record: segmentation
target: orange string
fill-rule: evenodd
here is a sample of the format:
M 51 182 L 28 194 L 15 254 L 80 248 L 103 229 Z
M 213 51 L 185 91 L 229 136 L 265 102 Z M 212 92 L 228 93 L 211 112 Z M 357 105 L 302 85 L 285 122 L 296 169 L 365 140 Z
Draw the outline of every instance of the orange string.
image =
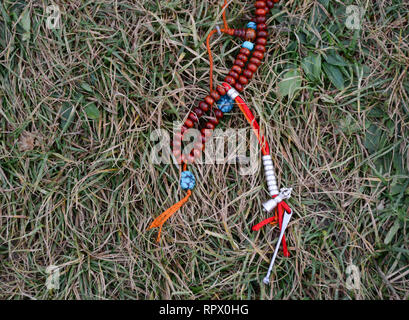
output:
M 213 71 L 214 63 L 210 46 L 210 39 L 217 31 L 217 29 L 215 29 L 211 31 L 207 37 L 206 42 L 207 51 L 209 56 L 210 72 L 210 91 L 213 91 Z M 230 35 L 234 35 L 234 29 L 230 29 L 227 22 L 226 15 L 226 11 L 229 4 L 228 4 L 227 0 L 224 0 L 224 4 L 222 8 L 223 12 L 222 16 L 223 16 L 224 29 L 220 29 L 220 32 Z
M 186 203 L 191 195 L 191 190 L 188 190 L 186 196 L 181 200 L 177 203 L 175 204 L 165 211 L 154 220 L 148 229 L 149 230 L 153 228 L 159 227 L 159 230 L 157 238 L 157 242 L 161 241 L 160 240 L 161 232 L 163 224 L 178 210 L 180 209 L 182 205 Z
M 147 230 L 149 230 L 153 228 L 159 227 L 159 230 L 157 238 L 157 242 L 161 241 L 160 240 L 161 233 L 163 224 L 178 210 L 182 207 L 182 205 L 186 203 L 191 195 L 191 190 L 188 190 L 186 196 L 181 200 L 169 208 L 158 216 L 151 224 Z M 183 171 L 186 171 L 187 167 L 187 163 L 183 163 Z
M 215 29 L 211 31 L 207 37 L 206 42 L 207 51 L 209 56 L 210 72 L 209 79 L 210 77 L 210 90 L 212 93 L 213 89 L 213 69 L 214 63 L 210 46 L 210 38 L 218 31 Z M 230 35 L 233 35 L 234 33 L 234 29 L 220 29 L 220 32 Z
M 224 29 L 228 29 L 228 26 L 226 16 L 226 11 L 229 4 L 228 5 L 227 0 L 224 0 L 224 4 L 222 8 L 223 12 L 223 19 L 224 25 Z

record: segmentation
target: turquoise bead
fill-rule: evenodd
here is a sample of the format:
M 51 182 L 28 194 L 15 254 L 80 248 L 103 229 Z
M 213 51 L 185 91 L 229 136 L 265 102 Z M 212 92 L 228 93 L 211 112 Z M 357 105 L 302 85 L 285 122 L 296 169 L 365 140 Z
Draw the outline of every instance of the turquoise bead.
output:
M 255 45 L 251 42 L 247 41 L 245 41 L 242 46 L 244 48 L 246 48 L 250 50 L 251 51 L 253 50 L 254 46 Z
M 257 28 L 257 24 L 254 22 L 250 22 L 247 24 L 247 28 L 250 28 L 256 30 Z
M 230 112 L 233 109 L 234 105 L 234 101 L 227 95 L 225 95 L 221 97 L 217 104 L 218 108 L 224 113 Z
M 195 187 L 196 181 L 194 175 L 189 171 L 183 171 L 181 174 L 180 185 L 183 190 L 191 190 Z

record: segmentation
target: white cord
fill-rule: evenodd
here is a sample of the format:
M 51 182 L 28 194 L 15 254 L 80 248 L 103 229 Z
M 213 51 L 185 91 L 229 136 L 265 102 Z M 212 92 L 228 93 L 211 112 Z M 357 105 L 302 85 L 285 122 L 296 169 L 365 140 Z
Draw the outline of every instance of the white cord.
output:
M 278 241 L 272 258 L 266 277 L 263 279 L 263 283 L 267 285 L 268 284 L 270 283 L 270 278 L 271 274 L 279 248 L 286 229 L 292 216 L 293 210 L 289 213 L 285 211 L 285 213 L 283 219 L 282 227 Z

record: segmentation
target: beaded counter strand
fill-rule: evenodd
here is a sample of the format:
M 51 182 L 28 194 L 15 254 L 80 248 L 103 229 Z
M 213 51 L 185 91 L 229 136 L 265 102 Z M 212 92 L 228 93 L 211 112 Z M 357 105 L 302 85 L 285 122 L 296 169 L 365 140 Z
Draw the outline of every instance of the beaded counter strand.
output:
M 236 103 L 252 127 L 262 148 L 263 158 L 266 173 L 268 189 L 272 199 L 263 205 L 266 211 L 270 212 L 275 209 L 275 216 L 267 219 L 252 228 L 257 231 L 264 225 L 278 223 L 281 229 L 284 212 L 291 213 L 291 208 L 283 201 L 289 197 L 290 189 L 283 189 L 279 192 L 269 148 L 265 138 L 262 134 L 254 116 L 240 95 L 261 64 L 265 54 L 268 35 L 266 21 L 266 16 L 278 1 L 255 1 L 255 17 L 247 24 L 246 29 L 229 29 L 226 18 L 227 1 L 225 0 L 223 7 L 223 19 L 224 27 L 215 29 L 210 32 L 206 40 L 207 51 L 209 55 L 210 71 L 210 92 L 188 115 L 180 131 L 175 135 L 173 143 L 173 155 L 178 163 L 184 167 L 181 174 L 180 185 L 183 190 L 187 191 L 187 195 L 180 201 L 165 211 L 154 220 L 148 229 L 159 227 L 157 241 L 159 242 L 163 224 L 188 200 L 196 183 L 193 173 L 187 169 L 187 164 L 192 164 L 201 157 L 206 143 L 210 138 L 213 131 L 225 114 L 231 111 Z M 210 45 L 210 38 L 217 32 L 240 38 L 244 41 L 231 69 L 225 78 L 223 83 L 213 89 L 213 60 Z M 200 125 L 199 121 L 205 114 L 209 115 L 208 119 L 201 128 L 201 141 L 197 142 L 190 154 L 182 154 L 182 142 L 184 133 L 196 124 Z M 289 256 L 284 236 L 282 237 L 284 255 Z

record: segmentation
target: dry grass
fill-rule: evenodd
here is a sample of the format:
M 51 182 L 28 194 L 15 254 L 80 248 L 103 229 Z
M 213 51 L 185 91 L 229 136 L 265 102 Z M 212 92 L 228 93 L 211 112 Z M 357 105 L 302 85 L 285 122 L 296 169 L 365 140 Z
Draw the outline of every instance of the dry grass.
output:
M 237 164 L 200 165 L 192 169 L 199 181 L 191 199 L 164 227 L 161 246 L 155 243 L 156 231 L 145 232 L 153 218 L 181 197 L 178 168 L 172 165 L 153 165 L 148 159 L 153 143 L 149 135 L 156 128 L 171 130 L 173 121 L 181 121 L 207 91 L 209 71 L 204 41 L 208 31 L 221 21 L 220 1 L 184 0 L 156 1 L 55 1 L 63 11 L 61 30 L 46 29 L 46 1 L 4 0 L 0 6 L 0 297 L 4 299 L 311 299 L 409 299 L 409 254 L 408 231 L 409 182 L 408 29 L 409 6 L 406 1 L 390 0 L 362 1 L 360 5 L 366 7 L 361 31 L 350 31 L 340 19 L 346 8 L 338 1 L 287 1 L 276 8 L 270 21 L 270 40 L 266 61 L 244 93 L 255 110 L 271 144 L 281 185 L 295 187 L 291 203 L 296 213 L 287 236 L 292 256 L 278 259 L 271 288 L 261 285 L 279 232 L 269 226 L 256 234 L 250 227 L 268 216 L 259 209 L 266 198 L 262 171 L 250 176 L 239 176 Z M 309 54 L 321 54 L 323 63 L 332 48 L 347 64 L 339 66 L 345 82 L 345 89 L 335 88 L 323 68 L 317 80 L 309 80 L 300 63 Z M 224 38 L 214 43 L 216 74 L 219 81 L 231 65 L 240 41 Z M 293 98 L 280 98 L 277 87 L 285 72 L 292 67 L 298 68 L 303 86 Z M 239 28 L 247 21 L 252 9 L 251 2 L 232 1 L 228 16 L 231 26 Z M 61 271 L 60 290 L 47 290 L 45 284 L 48 265 L 58 265 Z M 361 272 L 361 288 L 354 291 L 346 288 L 346 268 L 354 263 Z M 234 112 L 221 123 L 221 128 L 244 128 L 248 125 L 238 112 Z M 24 40 L 23 9 L 28 10 L 31 20 L 28 40 Z M 97 107 L 96 121 L 90 118 L 89 106 Z

